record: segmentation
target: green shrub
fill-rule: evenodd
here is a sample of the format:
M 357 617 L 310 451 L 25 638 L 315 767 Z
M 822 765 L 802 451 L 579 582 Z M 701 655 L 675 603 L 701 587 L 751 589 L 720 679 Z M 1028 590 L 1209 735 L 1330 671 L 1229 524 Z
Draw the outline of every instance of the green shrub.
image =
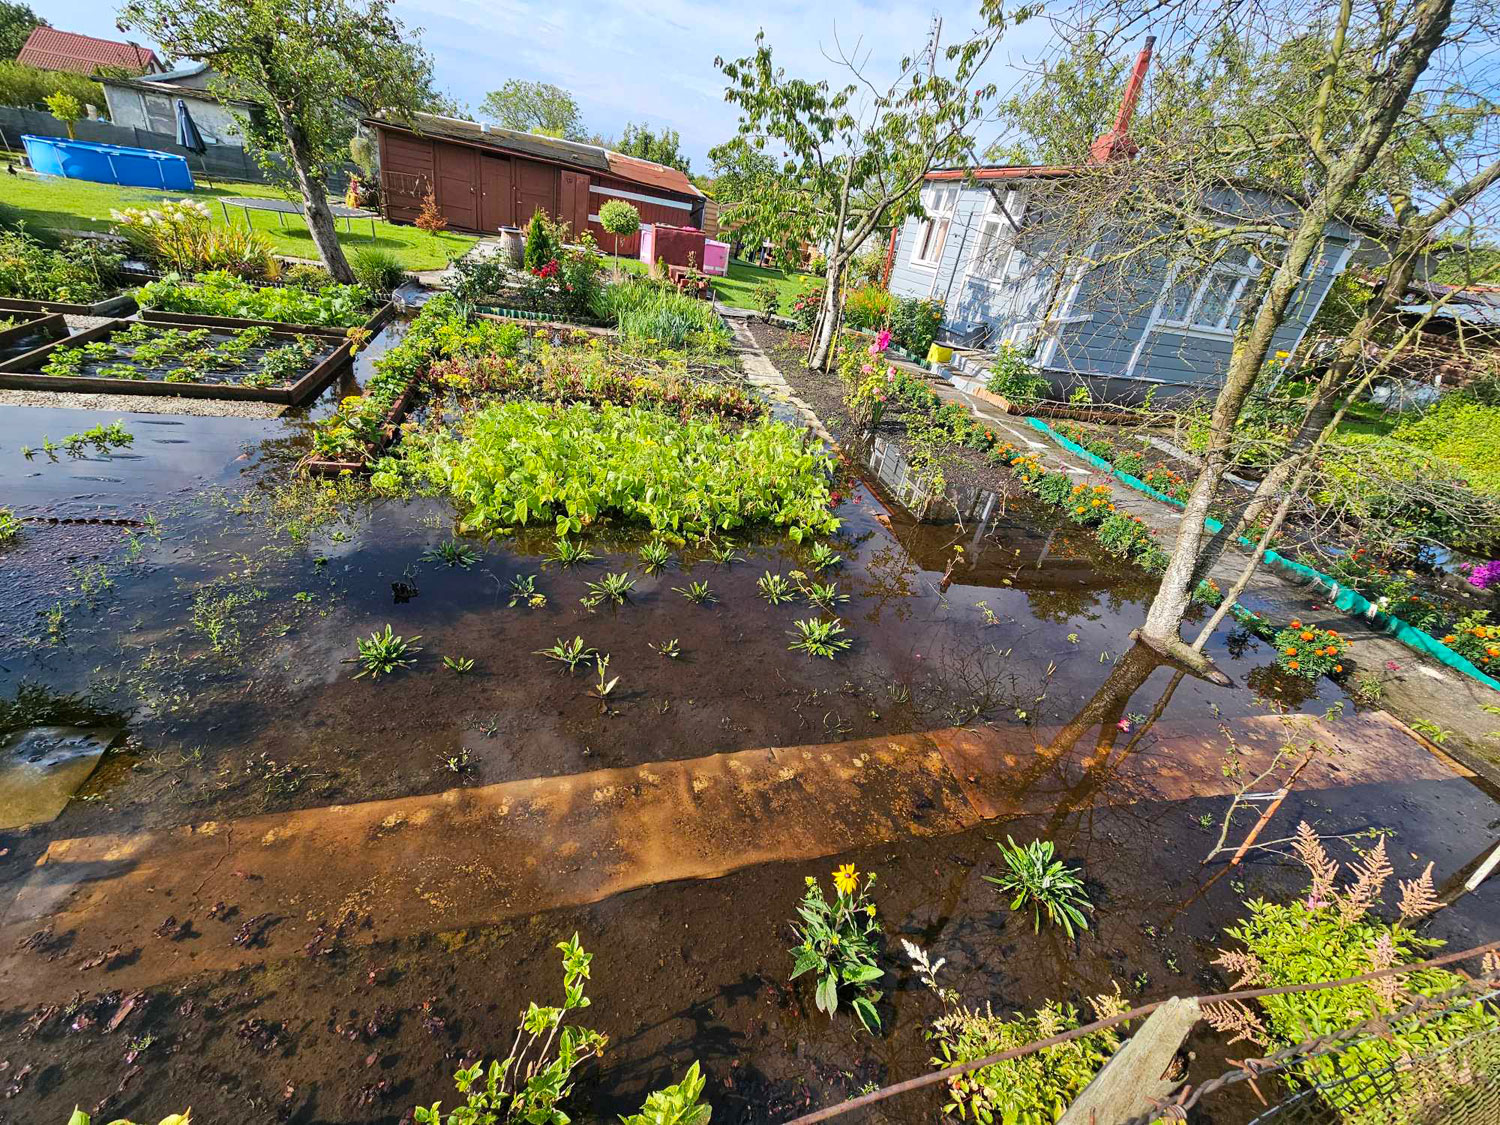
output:
M 1114 467 L 1124 473 L 1139 478 L 1146 466 L 1145 458 L 1140 453 L 1132 452 L 1117 453 L 1113 460 Z
M 93 105 L 102 113 L 107 114 L 107 105 L 102 84 L 85 76 L 69 72 L 45 70 L 12 60 L 0 62 L 0 104 L 41 108 L 48 96 L 61 92 L 70 95 L 80 103 Z
M 1236 976 L 1231 988 L 1272 988 L 1354 977 L 1428 957 L 1445 943 L 1417 935 L 1414 926 L 1439 905 L 1431 879 L 1431 863 L 1418 879 L 1401 882 L 1397 921 L 1388 923 L 1372 913 L 1393 873 L 1382 838 L 1352 867 L 1353 881 L 1340 888 L 1340 870 L 1306 822 L 1299 825 L 1294 850 L 1312 878 L 1308 895 L 1281 905 L 1256 898 L 1245 903 L 1250 916 L 1225 932 L 1242 947 L 1223 952 L 1216 963 Z M 1439 1120 L 1433 1113 L 1457 1078 L 1438 1084 L 1422 1081 L 1421 1069 L 1408 1070 L 1400 1064 L 1411 1057 L 1430 1056 L 1500 1022 L 1493 1005 L 1478 1003 L 1439 1015 L 1391 1021 L 1385 1034 L 1358 1038 L 1348 1050 L 1321 1054 L 1295 1066 L 1296 1083 L 1324 1085 L 1319 1096 L 1346 1121 L 1366 1125 Z M 1313 1036 L 1331 1035 L 1395 1012 L 1416 996 L 1437 996 L 1461 986 L 1465 978 L 1441 968 L 1427 968 L 1388 978 L 1334 988 L 1261 997 L 1251 1002 L 1210 1005 L 1204 1015 L 1217 1029 L 1256 1043 L 1265 1054 L 1298 1044 Z
M 222 270 L 200 274 L 192 283 L 173 273 L 141 287 L 137 299 L 143 307 L 181 313 L 275 321 L 285 323 L 345 327 L 360 325 L 370 316 L 370 290 L 364 286 L 327 283 L 313 292 L 298 286 L 258 286 Z M 328 275 L 319 271 L 325 283 Z
M 1021 348 L 1009 343 L 1003 343 L 997 351 L 986 388 L 990 393 L 1004 397 L 1011 403 L 1024 409 L 1034 405 L 1047 395 L 1051 384 L 1032 365 L 1028 356 Z
M 885 327 L 889 319 L 893 303 L 892 295 L 886 290 L 874 285 L 865 285 L 850 288 L 846 293 L 845 320 L 847 326 L 854 329 L 875 330 Z
M 829 458 L 795 428 L 766 418 L 734 432 L 716 419 L 682 419 L 641 407 L 554 406 L 530 401 L 494 404 L 468 416 L 457 436 L 439 435 L 420 453 L 411 440 L 403 445 L 429 480 L 447 490 L 462 511 L 464 529 L 485 530 L 543 522 L 553 523 L 558 534 L 576 534 L 606 518 L 640 524 L 677 535 L 703 534 L 754 525 L 782 526 L 797 542 L 810 532 L 832 532 L 839 524 L 829 510 Z
M 640 228 L 640 216 L 638 211 L 632 204 L 620 199 L 610 199 L 601 205 L 598 212 L 600 226 L 608 233 L 614 236 L 614 250 L 617 257 L 620 238 L 636 234 Z
M 944 312 L 943 302 L 935 298 L 902 297 L 895 300 L 891 308 L 890 328 L 895 343 L 906 352 L 919 358 L 925 357 L 940 328 Z
M 51 249 L 23 231 L 0 231 L 0 296 L 66 302 L 91 303 L 109 296 L 119 288 L 119 267 L 123 257 L 95 240 L 81 239 L 64 244 L 60 249 Z
M 1035 479 L 1031 486 L 1033 493 L 1041 500 L 1054 507 L 1062 507 L 1072 495 L 1073 484 L 1071 478 L 1064 472 L 1048 472 Z
M 1403 442 L 1432 453 L 1464 468 L 1470 485 L 1480 491 L 1500 495 L 1500 406 L 1484 404 L 1463 394 L 1447 394 L 1418 419 L 1402 423 L 1390 435 L 1392 440 Z
M 557 257 L 558 245 L 553 236 L 548 218 L 541 209 L 537 209 L 531 218 L 526 231 L 523 259 L 523 267 L 530 272 L 538 270 Z
M 1134 558 L 1153 544 L 1151 533 L 1146 524 L 1134 516 L 1118 511 L 1111 514 L 1101 522 L 1095 533 L 1100 543 L 1110 554 L 1123 558 Z
M 374 247 L 363 247 L 355 251 L 349 263 L 357 282 L 370 292 L 381 297 L 387 297 L 407 279 L 407 274 L 399 258 L 392 252 Z
M 778 287 L 771 281 L 762 281 L 756 285 L 752 291 L 752 303 L 754 308 L 762 314 L 763 318 L 769 321 L 770 317 L 778 313 L 780 305 L 780 296 Z
M 825 295 L 825 286 L 819 285 L 800 291 L 792 302 L 789 314 L 799 330 L 805 332 L 810 331 L 815 323 Z

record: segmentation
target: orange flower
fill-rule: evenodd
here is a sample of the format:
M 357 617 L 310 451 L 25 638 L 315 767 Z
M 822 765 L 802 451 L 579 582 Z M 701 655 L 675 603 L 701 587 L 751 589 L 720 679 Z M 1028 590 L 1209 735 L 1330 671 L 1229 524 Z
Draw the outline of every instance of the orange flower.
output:
M 1298 670 L 1300 667 L 1299 661 L 1293 660 L 1289 662 L 1288 667 L 1292 670 Z
M 1343 666 L 1340 664 L 1334 666 L 1334 671 L 1338 673 L 1343 673 Z
M 1301 623 L 1299 619 L 1295 618 L 1289 623 L 1292 628 L 1301 628 Z
M 1309 631 L 1305 631 L 1300 634 L 1302 641 L 1312 641 L 1314 638 L 1314 634 Z
M 1285 650 L 1285 654 L 1288 656 L 1294 656 L 1298 653 L 1296 647 L 1292 646 L 1288 646 Z
M 1450 634 L 1442 637 L 1442 643 L 1446 645 L 1452 645 L 1456 640 L 1456 636 Z

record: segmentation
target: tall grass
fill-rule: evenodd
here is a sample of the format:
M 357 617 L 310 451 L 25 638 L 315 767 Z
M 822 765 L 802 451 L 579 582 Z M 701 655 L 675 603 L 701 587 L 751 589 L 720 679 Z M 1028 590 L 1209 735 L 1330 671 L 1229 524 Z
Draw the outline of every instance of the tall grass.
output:
M 628 344 L 649 345 L 668 349 L 720 353 L 728 350 L 731 337 L 712 305 L 685 295 L 669 287 L 646 280 L 636 279 L 605 286 L 597 303 L 598 316 L 615 325 L 622 341 Z

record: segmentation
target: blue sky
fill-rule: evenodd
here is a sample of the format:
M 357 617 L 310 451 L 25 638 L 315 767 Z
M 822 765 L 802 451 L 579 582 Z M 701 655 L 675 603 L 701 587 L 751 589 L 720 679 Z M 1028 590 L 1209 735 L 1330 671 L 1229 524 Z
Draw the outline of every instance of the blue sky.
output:
M 752 3 L 684 0 L 397 0 L 396 11 L 409 26 L 424 28 L 423 42 L 435 58 L 438 87 L 475 107 L 489 90 L 511 77 L 548 81 L 571 90 L 579 101 L 587 129 L 614 135 L 631 119 L 678 130 L 695 171 L 707 171 L 707 149 L 734 134 L 735 109 L 723 101 L 723 79 L 712 63 L 716 54 L 730 59 L 750 53 L 756 32 L 763 28 L 781 63 L 793 76 L 838 78 L 839 67 L 822 56 L 822 49 L 834 50 L 835 36 L 848 48 L 860 39 L 876 75 L 891 75 L 901 56 L 920 47 L 935 9 L 945 17 L 945 41 L 952 42 L 976 23 L 977 2 L 901 0 L 756 0 Z M 59 28 L 115 38 L 114 6 L 106 0 L 31 0 L 33 9 Z M 1018 60 L 1035 57 L 1050 34 L 1044 22 L 1037 21 L 1010 34 L 1004 51 Z M 1005 57 L 991 61 L 992 79 L 1005 88 L 1014 80 Z

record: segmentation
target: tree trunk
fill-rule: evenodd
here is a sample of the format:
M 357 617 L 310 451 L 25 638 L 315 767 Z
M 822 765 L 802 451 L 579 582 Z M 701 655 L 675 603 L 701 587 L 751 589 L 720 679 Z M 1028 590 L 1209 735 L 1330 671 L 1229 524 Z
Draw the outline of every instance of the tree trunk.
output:
M 825 280 L 825 293 L 807 362 L 809 369 L 827 371 L 840 326 L 842 306 L 841 300 L 843 263 L 830 257 Z
M 1347 202 L 1361 177 L 1366 174 L 1389 141 L 1392 130 L 1451 22 L 1453 0 L 1425 0 L 1415 15 L 1412 34 L 1385 72 L 1384 90 L 1377 93 L 1356 141 L 1330 169 L 1325 185 L 1307 206 L 1269 285 L 1252 324 L 1237 335 L 1228 373 L 1213 412 L 1210 441 L 1203 457 L 1203 467 L 1185 506 L 1172 556 L 1141 631 L 1141 639 L 1159 651 L 1187 659 L 1192 650 L 1179 638 L 1180 623 L 1189 606 L 1205 535 L 1204 519 L 1227 469 L 1235 426 L 1304 273 L 1322 238 L 1325 225 Z
M 337 239 L 335 222 L 330 210 L 325 188 L 321 180 L 314 174 L 304 134 L 300 126 L 285 108 L 278 105 L 277 110 L 290 155 L 290 161 L 304 202 L 305 218 L 314 244 L 325 267 L 335 282 L 351 284 L 357 281 Z

